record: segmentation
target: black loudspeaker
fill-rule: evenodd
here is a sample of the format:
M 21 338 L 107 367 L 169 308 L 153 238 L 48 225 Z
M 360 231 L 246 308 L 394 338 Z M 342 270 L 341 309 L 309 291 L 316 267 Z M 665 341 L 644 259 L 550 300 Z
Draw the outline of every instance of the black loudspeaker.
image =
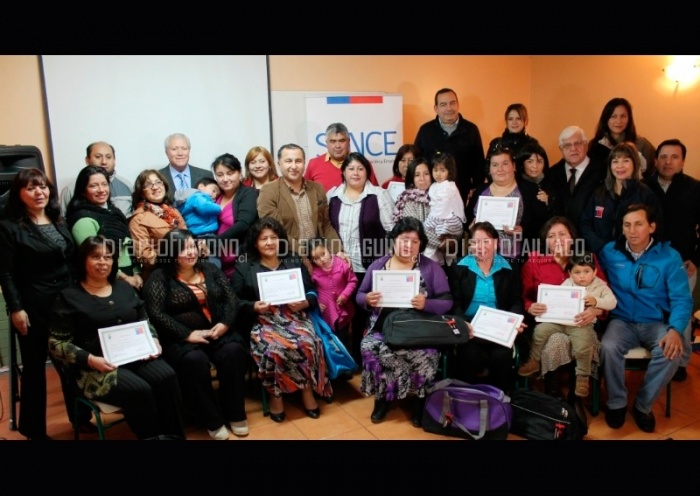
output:
M 26 145 L 0 145 L 0 205 L 4 205 L 4 201 L 14 178 L 21 169 L 36 168 L 45 172 L 43 158 L 40 150 L 36 146 Z

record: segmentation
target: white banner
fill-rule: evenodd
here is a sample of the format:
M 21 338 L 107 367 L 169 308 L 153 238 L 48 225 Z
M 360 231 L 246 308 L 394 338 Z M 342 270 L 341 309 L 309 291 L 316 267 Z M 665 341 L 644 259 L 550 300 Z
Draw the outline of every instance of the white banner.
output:
M 306 108 L 308 147 L 307 160 L 327 152 L 325 141 L 325 131 L 329 124 L 339 122 L 345 125 L 350 132 L 351 151 L 362 153 L 372 164 L 376 176 L 380 184 L 392 176 L 392 165 L 398 149 L 403 143 L 402 95 L 377 93 L 372 95 L 365 94 L 359 95 L 348 94 L 315 96 L 306 96 Z

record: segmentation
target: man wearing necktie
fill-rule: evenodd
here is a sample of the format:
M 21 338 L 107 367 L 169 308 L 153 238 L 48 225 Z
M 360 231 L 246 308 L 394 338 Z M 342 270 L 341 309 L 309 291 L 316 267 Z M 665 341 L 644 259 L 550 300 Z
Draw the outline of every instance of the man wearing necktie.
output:
M 570 195 L 573 196 L 576 183 L 576 171 L 577 171 L 575 167 L 570 167 L 569 169 L 570 175 L 569 180 L 568 182 Z
M 184 189 L 192 188 L 202 177 L 209 177 L 213 179 L 213 174 L 208 170 L 195 167 L 189 164 L 190 152 L 191 147 L 189 138 L 185 135 L 180 133 L 176 133 L 167 137 L 165 141 L 165 152 L 170 164 L 160 170 L 160 171 L 169 183 L 171 200 L 173 200 L 175 192 Z
M 606 172 L 606 164 L 587 155 L 587 148 L 588 142 L 583 129 L 578 126 L 568 126 L 559 135 L 559 145 L 563 158 L 551 167 L 548 173 L 551 178 L 552 215 L 561 215 L 567 217 L 578 228 L 581 215 L 591 195 L 597 186 L 603 182 Z

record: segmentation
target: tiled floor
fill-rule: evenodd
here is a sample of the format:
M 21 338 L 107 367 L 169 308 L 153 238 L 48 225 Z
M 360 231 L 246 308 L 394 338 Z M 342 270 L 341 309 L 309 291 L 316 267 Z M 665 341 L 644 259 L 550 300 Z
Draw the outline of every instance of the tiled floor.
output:
M 319 402 L 322 414 L 319 419 L 308 418 L 303 411 L 300 397 L 291 396 L 285 399 L 286 421 L 278 424 L 263 416 L 258 382 L 249 385 L 246 404 L 251 435 L 239 439 L 231 434 L 230 439 L 237 441 L 277 440 L 449 440 L 453 438 L 430 434 L 412 426 L 410 420 L 410 400 L 398 401 L 389 412 L 384 422 L 377 424 L 371 423 L 369 416 L 373 407 L 373 398 L 364 396 L 359 390 L 360 376 L 356 375 L 351 381 L 335 383 L 335 400 L 329 404 L 323 401 Z M 656 432 L 649 434 L 639 431 L 630 413 L 624 426 L 618 430 L 610 429 L 605 422 L 603 411 L 595 417 L 589 416 L 589 440 L 700 440 L 700 355 L 694 353 L 688 371 L 688 378 L 683 382 L 672 382 L 672 412 L 670 418 L 664 418 L 665 402 L 665 392 L 661 395 L 654 408 L 657 423 Z M 52 367 L 47 366 L 49 381 L 48 412 L 48 435 L 57 440 L 69 440 L 73 438 L 72 430 L 67 420 L 59 383 Z M 9 429 L 9 373 L 0 373 L 0 439 L 18 440 L 25 439 L 17 432 Z M 106 433 L 109 439 L 135 439 L 125 423 L 111 429 Z M 630 406 L 642 377 L 642 372 L 628 372 L 628 383 L 630 390 Z M 192 426 L 187 429 L 187 440 L 210 440 L 205 430 Z M 81 435 L 81 439 L 96 439 L 96 435 Z M 521 438 L 509 434 L 509 439 L 516 440 Z M 535 383 L 534 387 L 539 388 L 541 384 Z

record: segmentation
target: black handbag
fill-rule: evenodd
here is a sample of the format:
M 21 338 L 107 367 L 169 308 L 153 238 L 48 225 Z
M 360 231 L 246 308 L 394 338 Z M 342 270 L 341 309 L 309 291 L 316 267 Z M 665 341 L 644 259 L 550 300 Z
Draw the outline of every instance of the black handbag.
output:
M 588 433 L 587 417 L 584 409 L 579 399 L 573 405 L 538 391 L 532 390 L 517 390 L 511 394 L 511 405 L 513 412 L 513 419 L 510 432 L 516 435 L 532 440 L 581 440 Z
M 426 348 L 456 345 L 466 343 L 470 338 L 468 326 L 465 319 L 457 315 L 435 315 L 412 309 L 395 310 L 386 317 L 382 329 L 387 345 L 405 348 L 411 347 Z

